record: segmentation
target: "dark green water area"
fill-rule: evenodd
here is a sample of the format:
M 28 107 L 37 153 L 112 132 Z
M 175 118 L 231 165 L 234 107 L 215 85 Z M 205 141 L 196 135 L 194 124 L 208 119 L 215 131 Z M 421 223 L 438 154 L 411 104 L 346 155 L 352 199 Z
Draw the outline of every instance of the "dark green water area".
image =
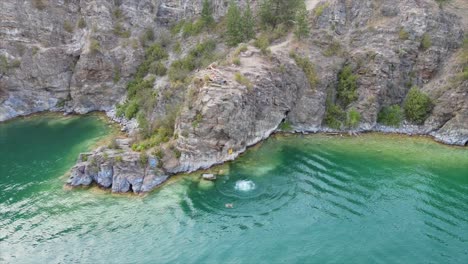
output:
M 63 186 L 67 178 L 62 176 L 74 163 L 79 152 L 88 150 L 111 133 L 111 127 L 96 116 L 74 117 L 40 116 L 0 124 L 0 263 L 468 263 L 468 149 L 444 146 L 426 138 L 370 134 L 357 137 L 334 137 L 323 135 L 299 136 L 277 136 L 250 150 L 236 161 L 216 168 L 224 173 L 215 183 L 200 181 L 199 174 L 175 177 L 163 187 L 145 196 L 113 195 L 97 188 L 69 190 Z

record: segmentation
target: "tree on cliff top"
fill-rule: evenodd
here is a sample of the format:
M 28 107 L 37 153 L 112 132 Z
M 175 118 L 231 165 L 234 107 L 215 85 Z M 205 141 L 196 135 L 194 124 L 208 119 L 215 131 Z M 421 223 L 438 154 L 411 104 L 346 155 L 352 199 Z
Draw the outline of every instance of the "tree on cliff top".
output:
M 260 5 L 259 14 L 262 26 L 267 27 L 271 27 L 275 28 L 280 24 L 284 23 L 289 24 L 293 22 L 295 18 L 297 11 L 304 5 L 304 0 L 263 0 Z
M 202 7 L 201 18 L 205 26 L 209 26 L 214 24 L 213 11 L 212 7 L 211 2 L 210 0 L 204 0 L 203 3 Z

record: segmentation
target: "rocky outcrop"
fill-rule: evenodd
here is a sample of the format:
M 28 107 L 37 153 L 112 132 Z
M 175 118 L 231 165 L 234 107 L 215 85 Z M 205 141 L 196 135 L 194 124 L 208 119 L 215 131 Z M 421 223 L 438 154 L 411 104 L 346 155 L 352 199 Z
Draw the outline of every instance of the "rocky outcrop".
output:
M 102 147 L 93 152 L 80 154 L 78 162 L 72 169 L 67 184 L 73 187 L 96 185 L 105 189 L 110 189 L 114 193 L 123 193 L 132 192 L 136 194 L 141 193 L 148 192 L 165 182 L 168 178 L 168 174 L 163 171 L 158 164 L 159 162 L 157 158 L 134 152 L 127 148 L 128 144 L 128 140 L 119 140 L 119 149 L 111 149 Z

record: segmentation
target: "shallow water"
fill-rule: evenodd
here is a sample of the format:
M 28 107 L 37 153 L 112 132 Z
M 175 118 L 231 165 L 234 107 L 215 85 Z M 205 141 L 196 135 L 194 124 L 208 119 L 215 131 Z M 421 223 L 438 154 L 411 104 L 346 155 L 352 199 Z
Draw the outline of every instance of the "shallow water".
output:
M 66 124 L 44 125 L 42 121 L 14 122 L 0 125 L 0 190 L 0 262 L 15 263 L 72 263 L 76 262 L 99 263 L 367 263 L 468 263 L 468 149 L 443 146 L 425 138 L 373 135 L 351 138 L 329 137 L 324 135 L 284 137 L 275 137 L 252 149 L 237 161 L 218 168 L 224 173 L 215 183 L 200 181 L 198 175 L 176 177 L 162 188 L 143 197 L 113 195 L 97 189 L 68 191 L 62 188 L 65 179 L 59 177 L 72 164 L 78 152 L 86 149 L 98 138 L 104 135 L 105 125 L 95 121 L 81 119 Z

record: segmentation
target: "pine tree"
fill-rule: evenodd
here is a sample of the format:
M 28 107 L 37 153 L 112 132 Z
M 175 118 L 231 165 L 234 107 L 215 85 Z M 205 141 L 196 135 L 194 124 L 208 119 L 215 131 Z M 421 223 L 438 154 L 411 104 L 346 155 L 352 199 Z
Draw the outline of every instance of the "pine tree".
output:
M 301 6 L 297 12 L 296 17 L 295 34 L 298 39 L 300 39 L 309 35 L 310 31 L 308 23 L 308 13 L 306 9 L 306 7 L 304 1 L 301 5 Z
M 204 0 L 203 3 L 202 7 L 201 18 L 205 26 L 209 26 L 208 27 L 214 24 L 214 20 L 213 15 L 212 17 L 213 12 L 211 4 L 211 0 Z
M 235 2 L 231 1 L 229 5 L 229 6 L 226 17 L 227 21 L 227 43 L 232 46 L 234 46 L 243 41 L 243 31 L 242 27 L 241 14 L 239 8 Z
M 244 37 L 244 41 L 247 41 L 255 37 L 255 23 L 250 5 L 249 1 L 248 1 L 242 17 L 242 29 Z
M 294 20 L 296 13 L 299 9 L 304 4 L 304 0 L 263 0 L 260 6 L 259 13 L 262 25 L 267 27 L 270 26 L 274 28 L 280 24 L 285 23 L 290 23 Z

